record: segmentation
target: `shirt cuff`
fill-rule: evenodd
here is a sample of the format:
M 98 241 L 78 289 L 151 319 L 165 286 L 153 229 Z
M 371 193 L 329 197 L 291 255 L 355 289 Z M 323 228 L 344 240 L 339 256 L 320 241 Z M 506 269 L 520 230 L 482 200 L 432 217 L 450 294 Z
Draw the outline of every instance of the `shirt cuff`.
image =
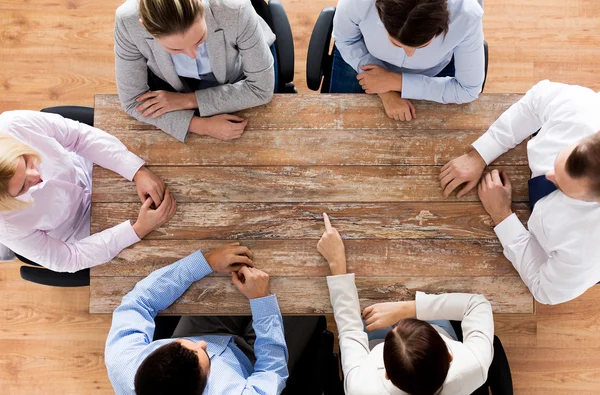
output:
M 277 300 L 276 295 L 272 294 L 265 297 L 250 299 L 250 306 L 252 313 L 253 320 L 257 320 L 263 318 L 275 315 L 279 315 L 280 311 Z
M 114 240 L 116 240 L 119 245 L 120 251 L 140 241 L 141 241 L 134 229 L 132 225 L 130 220 L 127 220 L 122 223 L 115 226 L 115 233 Z
M 402 73 L 402 86 L 401 97 L 405 99 L 421 100 L 425 99 L 425 93 L 422 87 L 425 85 L 423 80 L 423 76 L 416 74 Z
M 497 142 L 488 131 L 480 137 L 472 144 L 473 148 L 477 151 L 488 165 L 504 153 L 504 149 Z
M 520 221 L 515 213 L 513 213 L 496 226 L 494 230 L 504 248 L 507 245 L 514 244 L 520 237 L 528 234 L 527 230 Z
M 122 172 L 119 174 L 130 181 L 133 181 L 134 176 L 140 168 L 147 163 L 136 155 L 128 151 L 125 156 L 122 162 Z
M 195 282 L 213 273 L 213 271 L 203 254 L 202 251 L 199 250 L 180 260 L 179 263 L 180 265 L 184 265 L 187 269 L 191 277 Z
M 328 286 L 333 285 L 339 283 L 344 283 L 348 282 L 350 283 L 354 283 L 355 279 L 355 274 L 353 273 L 346 273 L 348 274 L 338 275 L 331 275 L 326 277 L 327 282 Z

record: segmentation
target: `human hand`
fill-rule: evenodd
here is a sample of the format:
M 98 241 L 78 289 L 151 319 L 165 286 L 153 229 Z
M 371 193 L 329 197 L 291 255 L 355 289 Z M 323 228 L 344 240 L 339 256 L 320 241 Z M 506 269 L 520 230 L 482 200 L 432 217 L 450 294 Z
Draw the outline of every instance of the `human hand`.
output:
M 159 207 L 163 199 L 164 192 L 166 187 L 163 180 L 146 167 L 142 166 L 136 173 L 133 179 L 136 185 L 137 193 L 142 203 L 143 204 L 149 196 L 152 200 L 155 208 Z
M 405 99 L 401 99 L 401 94 L 398 92 L 388 92 L 379 94 L 379 96 L 381 99 L 386 113 L 389 118 L 401 121 L 409 121 L 416 118 L 416 112 L 415 108 L 411 102 Z
M 317 249 L 322 256 L 328 261 L 332 275 L 346 274 L 346 263 L 345 248 L 341 237 L 338 231 L 332 227 L 329 218 L 327 214 L 323 212 L 323 216 L 325 224 L 325 231 L 322 236 L 317 245 Z
M 197 117 L 191 122 L 197 121 L 199 126 L 197 127 L 193 125 L 190 131 L 202 135 L 207 135 L 222 140 L 230 140 L 239 138 L 243 134 L 248 121 L 236 116 L 228 114 L 222 114 L 214 116 L 201 118 Z
M 367 331 L 370 331 L 387 328 L 395 324 L 399 321 L 406 318 L 416 317 L 416 305 L 415 301 L 404 301 L 402 302 L 396 302 L 378 303 L 370 306 L 364 309 L 363 314 Z
M 226 273 L 239 270 L 242 266 L 254 267 L 254 263 L 251 259 L 253 255 L 251 251 L 246 246 L 241 246 L 239 242 L 224 245 L 212 250 L 204 255 L 207 261 L 215 273 L 216 272 L 221 272 Z
M 231 273 L 232 278 L 232 282 L 238 289 L 242 293 L 249 299 L 254 299 L 268 296 L 271 294 L 268 274 L 260 270 L 246 266 L 242 266 L 239 271 Z
M 503 171 L 494 170 L 484 175 L 478 187 L 478 194 L 485 210 L 489 214 L 496 225 L 497 225 L 512 214 L 511 204 L 512 202 L 512 186 L 508 175 Z
M 156 91 L 149 91 L 139 96 L 135 101 L 142 103 L 135 109 L 145 117 L 150 116 L 151 120 L 165 113 L 180 110 L 193 109 L 197 108 L 196 97 L 194 93 L 181 93 L 160 90 Z
M 151 232 L 159 228 L 171 218 L 176 213 L 176 202 L 167 188 L 165 191 L 162 202 L 158 208 L 152 209 L 153 200 L 150 196 L 146 199 L 141 208 L 136 222 L 132 227 L 140 239 L 144 237 Z
M 378 65 L 365 65 L 360 67 L 364 72 L 357 75 L 357 78 L 364 91 L 368 94 L 374 94 L 383 93 L 391 91 L 402 91 L 402 75 L 388 71 L 387 69 Z
M 439 177 L 441 187 L 443 191 L 444 198 L 448 198 L 451 193 L 459 186 L 465 183 L 467 184 L 455 195 L 459 198 L 466 194 L 477 185 L 486 166 L 486 163 L 477 151 L 474 149 L 468 153 L 460 156 L 447 163 L 442 167 Z

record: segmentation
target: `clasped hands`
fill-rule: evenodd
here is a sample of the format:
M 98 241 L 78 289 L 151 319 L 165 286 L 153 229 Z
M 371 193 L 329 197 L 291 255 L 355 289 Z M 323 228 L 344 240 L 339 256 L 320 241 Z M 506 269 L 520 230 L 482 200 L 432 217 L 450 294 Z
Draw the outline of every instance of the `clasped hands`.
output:
M 486 167 L 486 163 L 476 150 L 473 149 L 468 153 L 452 160 L 443 167 L 439 176 L 440 184 L 443 190 L 444 197 L 448 198 L 452 192 L 461 185 L 465 184 L 457 194 L 457 198 L 464 196 L 478 184 L 478 195 L 483 206 L 486 211 L 491 217 L 496 226 L 512 214 L 512 185 L 509 177 L 506 172 L 495 169 L 487 173 L 483 174 Z
M 416 305 L 415 301 L 404 301 L 398 302 L 378 303 L 365 308 L 362 314 L 368 332 L 379 329 L 383 329 L 395 324 L 402 319 L 416 317 Z M 327 260 L 332 275 L 343 275 L 347 273 L 346 268 L 346 260 L 345 249 L 342 238 L 337 230 L 332 226 L 328 216 L 325 212 L 323 215 L 325 226 L 325 231 L 322 236 L 317 245 L 317 249 L 322 256 Z
M 403 121 L 409 121 L 416 118 L 416 110 L 410 101 L 402 98 L 400 92 L 402 89 L 402 75 L 397 73 L 391 72 L 383 67 L 376 65 L 366 65 L 361 67 L 362 73 L 357 75 L 357 79 L 364 91 L 368 94 L 378 94 L 382 101 L 387 116 L 392 119 Z
M 184 110 L 194 110 L 198 108 L 195 92 L 182 93 L 159 90 L 157 91 L 149 91 L 139 96 L 136 100 L 140 104 L 135 110 L 144 117 L 148 117 L 154 119 L 168 112 Z M 247 124 L 247 120 L 234 115 L 226 114 L 221 114 L 208 117 L 200 117 L 194 116 L 190 125 L 190 131 L 196 134 L 210 136 L 222 140 L 230 140 L 239 138 L 243 133 Z

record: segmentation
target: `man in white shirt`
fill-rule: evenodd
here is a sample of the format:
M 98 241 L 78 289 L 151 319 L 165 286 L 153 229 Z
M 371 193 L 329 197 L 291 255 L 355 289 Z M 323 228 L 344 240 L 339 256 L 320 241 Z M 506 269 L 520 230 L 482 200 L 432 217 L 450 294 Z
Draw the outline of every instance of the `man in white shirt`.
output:
M 554 83 L 546 80 L 537 84 L 520 100 L 508 109 L 473 145 L 474 150 L 451 161 L 442 168 L 440 178 L 445 197 L 462 184 L 466 184 L 456 195 L 461 197 L 481 181 L 478 190 L 480 200 L 496 225 L 494 229 L 504 249 L 504 254 L 511 262 L 536 299 L 542 304 L 558 304 L 574 299 L 600 280 L 600 249 L 596 246 L 600 238 L 600 118 L 600 94 L 583 87 Z M 532 172 L 530 183 L 530 203 L 532 210 L 527 230 L 511 210 L 511 183 L 506 173 L 495 170 L 481 178 L 486 165 L 536 132 L 538 133 L 527 143 L 529 165 Z
M 328 216 L 324 214 L 326 230 L 316 248 L 328 261 L 332 275 L 326 278 L 339 336 L 345 391 L 346 395 L 416 394 L 469 395 L 486 382 L 493 355 L 494 324 L 490 303 L 481 295 L 459 294 L 428 295 L 418 291 L 415 301 L 380 303 L 367 307 L 363 313 L 367 332 L 388 328 L 383 342 L 369 341 L 369 335 L 365 332 L 361 316 L 359 299 L 354 280 L 354 274 L 347 274 L 345 251 L 342 239 L 336 229 L 331 226 Z M 459 342 L 450 324 L 430 320 L 451 320 L 462 321 L 463 343 Z

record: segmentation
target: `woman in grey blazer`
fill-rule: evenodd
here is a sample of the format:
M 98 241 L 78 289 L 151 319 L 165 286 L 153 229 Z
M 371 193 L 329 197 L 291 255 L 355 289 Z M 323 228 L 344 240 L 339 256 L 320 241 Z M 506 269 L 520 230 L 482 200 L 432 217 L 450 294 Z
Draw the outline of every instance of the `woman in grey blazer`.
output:
M 181 141 L 185 141 L 188 132 L 227 140 L 240 137 L 248 121 L 228 113 L 268 103 L 272 98 L 274 87 L 274 59 L 269 47 L 276 39 L 266 22 L 256 14 L 249 0 L 127 0 L 116 11 L 115 36 L 116 78 L 119 97 L 125 111 L 137 119 L 157 127 Z

